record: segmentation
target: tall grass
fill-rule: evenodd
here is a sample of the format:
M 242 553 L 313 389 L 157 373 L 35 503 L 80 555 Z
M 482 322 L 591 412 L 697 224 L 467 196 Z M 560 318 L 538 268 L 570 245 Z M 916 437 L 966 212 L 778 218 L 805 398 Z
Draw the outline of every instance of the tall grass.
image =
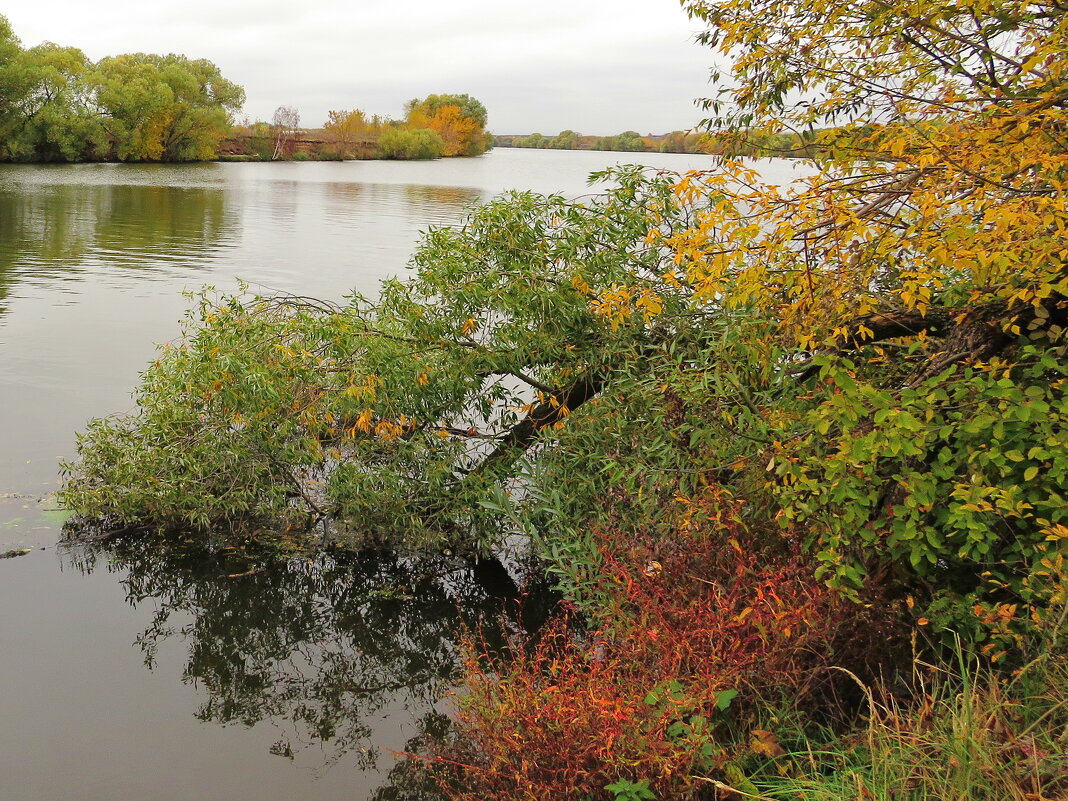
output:
M 788 801 L 1068 801 L 1068 661 L 1064 652 L 1049 651 L 1013 674 L 997 673 L 970 663 L 959 655 L 955 663 L 917 664 L 907 702 L 890 693 L 868 694 L 869 714 L 866 728 L 853 735 L 832 737 L 819 748 L 808 748 L 783 755 L 753 772 L 752 785 L 763 798 Z

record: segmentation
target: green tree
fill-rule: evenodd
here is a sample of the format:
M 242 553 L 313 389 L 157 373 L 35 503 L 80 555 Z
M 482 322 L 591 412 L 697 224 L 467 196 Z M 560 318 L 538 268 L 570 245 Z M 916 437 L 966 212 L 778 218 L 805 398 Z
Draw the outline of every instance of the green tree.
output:
M 554 149 L 568 149 L 570 150 L 579 149 L 582 139 L 581 134 L 569 129 L 561 131 L 557 136 L 552 138 L 547 147 Z
M 517 137 L 513 142 L 513 147 L 534 148 L 543 148 L 547 147 L 547 139 L 542 133 L 533 133 L 525 137 Z
M 215 157 L 220 139 L 225 135 L 245 100 L 244 90 L 222 76 L 217 66 L 207 59 L 189 59 L 184 56 L 156 56 L 161 74 L 174 95 L 174 104 L 170 113 L 170 122 L 164 134 L 164 161 L 202 160 Z
M 10 141 L 12 129 L 19 117 L 18 104 L 27 91 L 16 61 L 22 50 L 20 41 L 13 31 L 7 18 L 0 14 L 0 142 L 6 143 Z M 9 146 L 4 143 L 0 158 L 8 158 Z
M 105 147 L 103 130 L 92 106 L 91 91 L 85 80 L 91 68 L 90 62 L 80 50 L 47 43 L 20 52 L 8 63 L 7 72 L 17 86 L 17 100 L 12 104 L 14 115 L 9 121 L 5 147 L 7 159 L 26 161 L 75 161 L 96 158 L 103 154 Z
M 626 131 L 615 137 L 615 150 L 631 152 L 643 152 L 649 149 L 643 138 L 635 131 Z
M 105 119 L 115 155 L 121 160 L 180 161 L 207 159 L 215 155 L 218 143 L 228 130 L 232 116 L 244 102 L 244 91 L 222 77 L 217 67 L 207 60 L 191 60 L 183 56 L 172 55 L 162 56 L 138 53 L 105 58 L 98 63 L 91 79 L 96 88 L 96 102 Z

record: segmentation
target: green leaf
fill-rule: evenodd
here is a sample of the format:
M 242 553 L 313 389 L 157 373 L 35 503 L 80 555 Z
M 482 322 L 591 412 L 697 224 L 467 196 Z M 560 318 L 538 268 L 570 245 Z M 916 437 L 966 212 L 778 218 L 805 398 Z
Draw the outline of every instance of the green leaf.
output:
M 725 711 L 739 694 L 738 690 L 731 689 L 722 691 L 716 694 L 715 706 L 720 711 Z

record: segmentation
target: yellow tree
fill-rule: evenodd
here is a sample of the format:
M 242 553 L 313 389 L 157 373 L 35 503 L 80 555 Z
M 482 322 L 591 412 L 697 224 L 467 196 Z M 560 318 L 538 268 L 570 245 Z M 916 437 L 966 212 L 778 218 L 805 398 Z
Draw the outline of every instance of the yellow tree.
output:
M 376 138 L 381 130 L 381 122 L 377 117 L 369 118 L 360 108 L 350 110 L 332 110 L 328 112 L 328 118 L 323 128 L 336 144 L 340 155 L 347 157 L 352 155 L 356 146 L 364 141 Z
M 413 110 L 408 116 L 408 123 L 411 127 L 428 129 L 434 131 L 440 135 L 445 144 L 444 156 L 465 155 L 470 145 L 481 132 L 477 121 L 465 116 L 459 106 L 449 104 L 440 107 L 430 114 L 422 110 Z
M 827 127 L 812 175 L 787 187 L 769 186 L 744 164 L 726 161 L 718 171 L 685 177 L 675 191 L 695 208 L 694 224 L 659 237 L 674 254 L 675 267 L 664 280 L 689 285 L 706 306 L 755 314 L 769 321 L 763 349 L 793 354 L 780 369 L 817 384 L 813 405 L 771 423 L 761 467 L 786 527 L 795 527 L 820 556 L 826 575 L 848 586 L 888 559 L 931 579 L 964 565 L 969 578 L 957 582 L 979 617 L 1000 625 L 1064 564 L 1065 412 L 1064 330 L 1068 323 L 1068 276 L 1065 271 L 1068 161 L 1068 18 L 1062 4 L 1013 0 L 812 0 L 800 4 L 766 0 L 682 0 L 688 13 L 709 26 L 701 38 L 729 58 L 728 89 L 704 102 L 722 128 L 760 134 Z
M 492 137 L 486 132 L 487 113 L 485 107 L 477 100 L 467 95 L 446 94 L 440 95 L 433 94 L 422 100 L 411 100 L 406 107 L 406 121 L 410 127 L 430 129 L 440 135 L 446 144 L 445 156 L 477 155 L 489 149 Z
M 819 173 L 804 186 L 792 190 L 786 207 L 776 195 L 760 211 L 776 224 L 746 237 L 745 247 L 761 246 L 760 259 L 745 258 L 732 249 L 744 271 L 754 269 L 788 292 L 788 317 L 809 335 L 816 333 L 813 314 L 820 309 L 820 333 L 838 328 L 845 317 L 886 306 L 889 287 L 898 311 L 924 314 L 946 282 L 969 287 L 967 296 L 953 296 L 952 302 L 1034 304 L 1066 289 L 1057 222 L 1062 219 L 1065 166 L 1065 18 L 1056 3 L 976 2 L 815 2 L 796 4 L 740 0 L 720 3 L 685 2 L 688 13 L 713 25 L 703 38 L 733 57 L 736 88 L 707 103 L 734 127 L 777 129 L 786 124 L 809 130 L 822 123 L 840 126 L 825 148 Z M 694 263 L 694 277 L 715 293 L 718 271 Z

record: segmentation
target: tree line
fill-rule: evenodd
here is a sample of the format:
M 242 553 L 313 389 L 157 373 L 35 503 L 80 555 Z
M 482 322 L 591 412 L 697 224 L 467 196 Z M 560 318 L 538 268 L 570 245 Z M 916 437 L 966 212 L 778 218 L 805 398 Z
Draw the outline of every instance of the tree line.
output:
M 555 136 L 547 136 L 537 132 L 524 136 L 499 135 L 495 139 L 494 146 L 523 148 L 633 152 L 686 153 L 702 153 L 732 157 L 809 157 L 815 154 L 828 139 L 833 128 L 798 132 L 788 131 L 686 131 L 678 130 L 663 134 L 641 134 L 632 130 L 611 136 L 592 136 L 565 129 Z
M 173 54 L 134 53 L 110 56 L 93 63 L 80 49 L 47 42 L 25 49 L 4 16 L 0 16 L 0 162 L 71 162 L 94 161 L 178 162 L 216 159 L 221 152 L 232 157 L 269 158 L 373 158 L 418 159 L 479 155 L 492 146 L 492 136 L 486 131 L 487 111 L 482 103 L 466 94 L 433 94 L 407 102 L 402 120 L 371 116 L 359 109 L 330 111 L 326 122 L 318 132 L 299 129 L 300 114 L 290 106 L 280 106 L 271 122 L 233 124 L 246 99 L 243 88 L 225 78 L 212 61 Z
M 236 126 L 225 144 L 229 155 L 254 159 L 305 159 L 334 160 L 372 158 L 397 159 L 430 159 L 459 156 L 474 156 L 485 152 L 493 145 L 493 136 L 486 131 L 488 112 L 481 102 L 467 94 L 432 94 L 423 99 L 413 99 L 405 104 L 403 118 L 396 120 L 376 114 L 372 115 L 359 108 L 330 110 L 323 126 L 318 129 L 300 129 L 299 114 L 294 108 L 282 106 L 277 110 L 271 123 L 261 121 Z
M 0 17 L 0 161 L 38 162 L 72 161 L 150 161 L 173 162 L 214 158 L 219 142 L 229 129 L 231 117 L 244 104 L 244 89 L 225 78 L 211 61 L 172 54 L 164 55 L 136 53 L 105 57 L 94 64 L 80 49 L 47 43 L 24 49 L 6 18 Z

